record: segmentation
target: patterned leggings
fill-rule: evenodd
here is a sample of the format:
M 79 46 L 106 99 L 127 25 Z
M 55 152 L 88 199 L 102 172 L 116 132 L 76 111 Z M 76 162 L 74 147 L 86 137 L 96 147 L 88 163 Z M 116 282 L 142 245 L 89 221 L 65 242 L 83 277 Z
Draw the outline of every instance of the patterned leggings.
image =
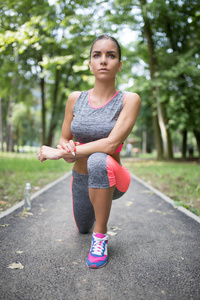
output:
M 115 188 L 113 196 L 113 200 L 121 197 L 128 189 L 130 182 L 131 177 L 129 171 L 124 167 L 114 160 L 111 156 L 104 153 L 94 153 L 89 156 L 87 163 L 88 174 L 80 174 L 72 170 L 71 189 L 72 199 L 72 203 L 74 218 L 76 226 L 80 233 L 87 233 L 92 227 L 95 221 L 95 217 L 94 210 L 89 198 L 89 193 L 88 188 L 107 188 L 115 186 Z

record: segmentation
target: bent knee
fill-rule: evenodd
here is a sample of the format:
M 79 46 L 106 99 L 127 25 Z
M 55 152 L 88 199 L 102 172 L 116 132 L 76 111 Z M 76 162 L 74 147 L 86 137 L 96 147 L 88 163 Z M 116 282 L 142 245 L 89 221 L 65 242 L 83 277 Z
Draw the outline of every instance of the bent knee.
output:
M 88 171 L 88 187 L 91 188 L 106 188 L 110 187 L 107 171 L 107 160 L 108 154 L 97 152 L 99 153 L 93 153 L 88 159 L 88 165 L 87 163 Z
M 97 171 L 97 172 L 102 169 L 106 171 L 107 167 L 107 161 L 106 163 L 107 157 L 108 155 L 104 153 L 98 152 L 90 155 L 87 162 L 88 173 L 95 171 Z
M 79 228 L 78 229 L 79 233 L 82 234 L 86 234 L 92 231 L 93 226 L 88 227 L 86 226 L 87 227 L 83 226 Z

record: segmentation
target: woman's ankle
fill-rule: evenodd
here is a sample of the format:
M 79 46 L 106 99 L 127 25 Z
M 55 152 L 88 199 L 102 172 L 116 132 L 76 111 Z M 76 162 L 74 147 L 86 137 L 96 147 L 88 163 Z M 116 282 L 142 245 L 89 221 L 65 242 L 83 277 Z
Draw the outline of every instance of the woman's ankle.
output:
M 95 232 L 93 233 L 97 233 L 106 234 L 107 232 L 107 227 L 103 227 L 95 226 L 93 231 Z

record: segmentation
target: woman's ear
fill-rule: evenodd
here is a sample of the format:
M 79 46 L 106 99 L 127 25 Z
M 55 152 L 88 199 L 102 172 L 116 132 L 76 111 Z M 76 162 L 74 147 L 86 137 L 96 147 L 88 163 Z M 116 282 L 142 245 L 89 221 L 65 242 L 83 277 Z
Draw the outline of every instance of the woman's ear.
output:
M 120 61 L 118 71 L 119 73 L 122 67 L 122 61 Z
M 92 68 L 90 60 L 89 63 L 90 71 L 92 71 Z

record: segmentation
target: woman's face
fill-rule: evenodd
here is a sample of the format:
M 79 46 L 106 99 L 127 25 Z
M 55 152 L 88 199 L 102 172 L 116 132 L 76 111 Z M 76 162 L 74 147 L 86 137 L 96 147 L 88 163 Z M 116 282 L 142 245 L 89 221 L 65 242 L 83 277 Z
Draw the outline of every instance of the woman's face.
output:
M 119 59 L 119 55 L 117 47 L 113 41 L 109 39 L 101 39 L 103 40 L 98 40 L 93 46 L 93 48 L 91 54 L 91 59 L 89 63 L 90 69 L 93 73 L 96 78 L 102 79 L 106 79 L 106 80 L 115 78 L 116 74 L 120 71 L 122 64 L 122 63 Z

